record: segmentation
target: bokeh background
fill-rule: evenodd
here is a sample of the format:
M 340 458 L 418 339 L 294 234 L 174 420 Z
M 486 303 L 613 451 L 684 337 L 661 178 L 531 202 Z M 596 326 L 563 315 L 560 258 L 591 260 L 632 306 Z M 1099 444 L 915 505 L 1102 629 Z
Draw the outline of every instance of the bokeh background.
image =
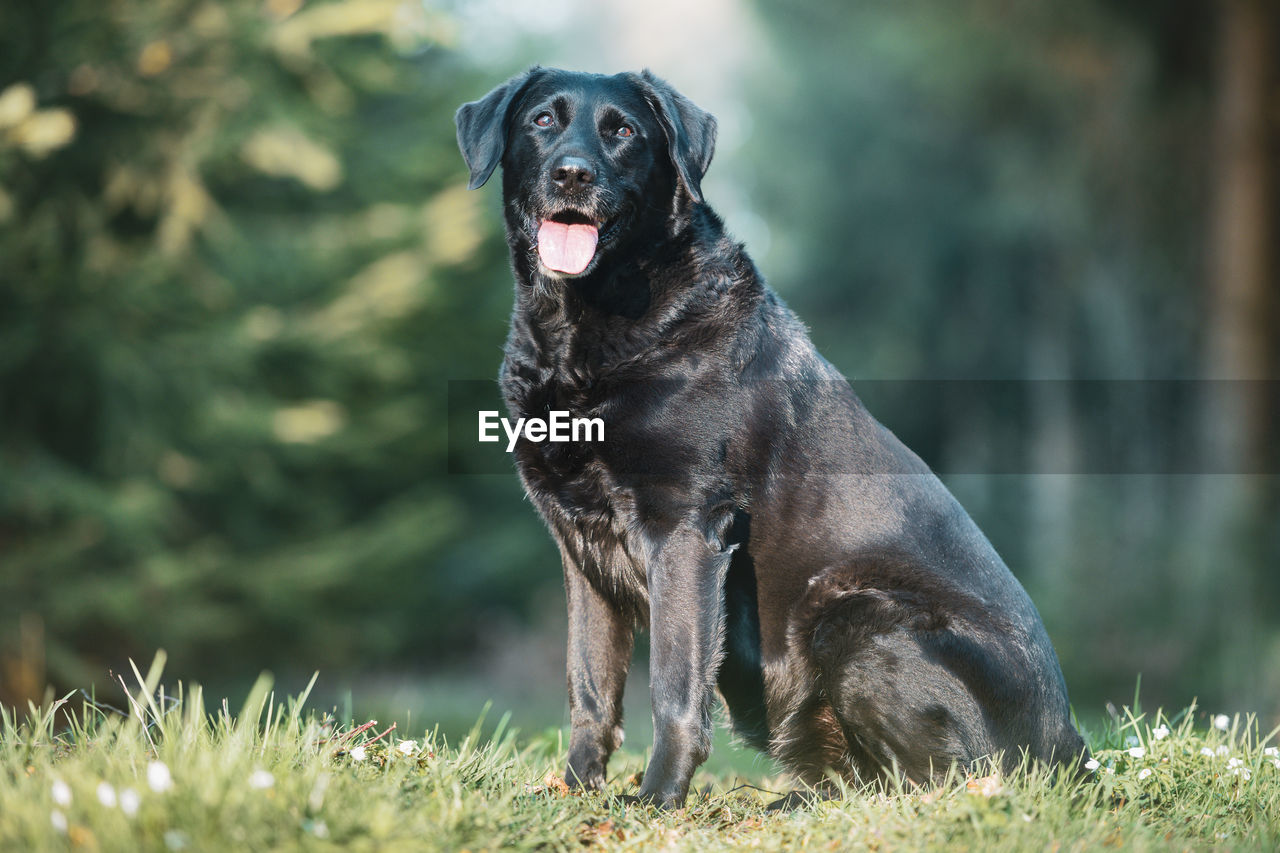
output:
M 111 676 L 165 648 L 169 679 L 193 679 L 235 696 L 264 668 L 289 690 L 320 669 L 319 696 L 366 713 L 466 729 L 489 700 L 526 731 L 563 725 L 564 619 L 559 559 L 512 473 L 452 474 L 446 461 L 449 383 L 496 376 L 512 293 L 495 184 L 470 194 L 454 140 L 453 111 L 532 62 L 605 72 L 649 67 L 720 118 L 720 146 L 705 185 L 708 198 L 877 414 L 940 471 L 1036 600 L 1060 654 L 1075 707 L 1085 719 L 1132 698 L 1139 675 L 1144 704 L 1259 712 L 1265 728 L 1280 721 L 1280 497 L 1275 441 L 1280 319 L 1275 248 L 1280 234 L 1280 5 L 1262 0 L 918 0 L 895 2 L 725 0 L 632 2 L 380 0 L 7 0 L 0 9 L 0 702 L 13 705 L 82 686 L 109 691 Z M 646 718 L 642 660 L 629 699 L 632 720 Z

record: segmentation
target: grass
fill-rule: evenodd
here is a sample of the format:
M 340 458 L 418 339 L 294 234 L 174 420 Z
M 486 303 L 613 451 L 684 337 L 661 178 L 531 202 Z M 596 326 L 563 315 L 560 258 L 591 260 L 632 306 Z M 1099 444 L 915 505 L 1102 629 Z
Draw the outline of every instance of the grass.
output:
M 452 745 L 434 732 L 408 732 L 388 725 L 344 723 L 305 707 L 306 693 L 279 701 L 264 676 L 234 714 L 223 700 L 208 708 L 199 687 L 162 688 L 160 655 L 145 676 L 136 670 L 120 710 L 70 696 L 0 718 L 0 850 L 499 850 L 811 849 L 816 850 L 887 850 L 1280 849 L 1280 758 L 1251 718 L 1219 719 L 1221 730 L 1190 708 L 1172 717 L 1129 711 L 1089 738 L 1101 765 L 1096 779 L 1077 784 L 1030 767 L 1009 776 L 955 774 L 941 786 L 920 789 L 893 782 L 847 791 L 845 798 L 785 814 L 768 814 L 762 805 L 788 786 L 784 777 L 755 778 L 750 787 L 729 776 L 699 773 L 688 807 L 673 814 L 623 805 L 605 795 L 570 795 L 556 775 L 565 761 L 563 737 L 540 736 L 524 743 L 502 723 L 490 739 L 473 734 Z M 614 757 L 612 792 L 634 791 L 633 777 L 643 766 L 643 755 L 627 753 Z

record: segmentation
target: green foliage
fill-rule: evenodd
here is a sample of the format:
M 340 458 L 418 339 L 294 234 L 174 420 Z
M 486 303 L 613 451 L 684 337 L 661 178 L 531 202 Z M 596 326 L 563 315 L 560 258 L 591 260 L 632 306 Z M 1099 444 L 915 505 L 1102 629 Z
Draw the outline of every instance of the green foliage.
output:
M 468 601 L 524 565 L 485 557 L 543 539 L 534 519 L 519 511 L 519 485 L 507 477 L 451 479 L 445 473 L 444 412 L 448 379 L 492 376 L 511 293 L 502 244 L 478 194 L 468 194 L 451 121 L 460 93 L 486 85 L 448 46 L 453 22 L 418 5 L 389 2 L 156 2 L 57 2 L 8 6 L 0 37 L 0 421 L 0 627 L 22 614 L 42 622 L 51 681 L 89 683 L 129 652 L 166 645 L 180 664 L 203 657 L 219 675 L 284 664 L 300 655 L 334 668 L 468 644 Z M 514 517 L 508 544 L 489 541 L 475 519 L 506 507 Z M 0 644 L 10 672 L 26 667 L 6 626 Z M 520 610 L 517 592 L 485 603 Z M 22 699 L 14 679 L 0 698 Z
M 135 669 L 126 694 L 127 716 L 87 703 L 63 726 L 72 704 L 63 699 L 0 721 L 0 848 L 59 849 L 66 845 L 105 849 L 393 849 L 420 850 L 498 849 L 711 850 L 740 848 L 994 850 L 1123 848 L 1175 850 L 1204 847 L 1269 850 L 1280 840 L 1280 761 L 1250 721 L 1234 720 L 1225 730 L 1198 728 L 1192 708 L 1169 721 L 1159 712 L 1148 721 L 1136 713 L 1098 737 L 1098 778 L 1081 782 L 1030 767 L 1006 776 L 953 774 L 941 785 L 917 788 L 903 781 L 842 790 L 842 797 L 787 813 L 767 813 L 763 805 L 787 785 L 785 778 L 742 780 L 699 773 L 687 808 L 670 814 L 622 804 L 611 795 L 635 791 L 630 772 L 641 765 L 639 755 L 619 756 L 607 795 L 571 796 L 556 774 L 564 761 L 563 743 L 540 737 L 522 746 L 515 733 L 501 728 L 488 742 L 478 739 L 479 728 L 453 746 L 436 735 L 369 723 L 358 726 L 304 708 L 306 695 L 277 701 L 266 678 L 259 680 L 237 713 L 207 707 L 203 690 L 180 685 L 170 693 L 159 687 L 162 659 L 144 677 Z
M 786 4 L 758 4 L 781 53 L 783 73 L 758 81 L 756 113 L 771 116 L 759 145 L 761 163 L 787 163 L 789 168 L 760 168 L 756 195 L 770 216 L 775 239 L 773 279 L 811 322 L 824 350 L 855 377 L 969 379 L 1182 374 L 1195 365 L 1193 301 L 1199 282 L 1193 212 L 1204 204 L 1206 185 L 1168 184 L 1168 174 L 1201 161 L 1204 138 L 1191 135 L 1187 103 L 1162 100 L 1145 59 L 1154 36 L 1123 27 L 1100 3 L 1081 3 L 1060 12 L 1034 0 L 998 4 L 920 0 L 902 4 L 844 4 L 825 0 Z M 1106 334 L 1108 323 L 1125 330 L 1121 337 Z

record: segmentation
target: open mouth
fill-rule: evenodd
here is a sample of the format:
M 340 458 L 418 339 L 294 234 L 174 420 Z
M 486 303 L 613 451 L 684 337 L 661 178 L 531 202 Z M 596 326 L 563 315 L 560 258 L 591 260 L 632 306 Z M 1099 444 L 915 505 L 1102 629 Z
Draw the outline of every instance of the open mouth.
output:
M 586 215 L 573 211 L 562 211 L 540 221 L 537 231 L 536 244 L 541 263 L 550 270 L 571 275 L 580 274 L 589 266 L 595 255 L 600 236 L 600 223 Z

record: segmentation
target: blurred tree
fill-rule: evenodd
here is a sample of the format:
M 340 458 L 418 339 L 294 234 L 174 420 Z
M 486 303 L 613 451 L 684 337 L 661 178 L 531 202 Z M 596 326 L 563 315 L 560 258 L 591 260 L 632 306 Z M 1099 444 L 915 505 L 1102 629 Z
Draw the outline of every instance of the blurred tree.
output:
M 495 371 L 511 285 L 494 223 L 467 193 L 451 121 L 461 93 L 485 87 L 448 47 L 453 23 L 418 3 L 376 0 L 301 5 L 301 0 L 129 0 L 105 5 L 87 0 L 17 0 L 0 11 L 0 641 L 0 700 L 19 701 L 45 678 L 62 685 L 90 684 L 123 659 L 164 645 L 180 673 L 189 663 L 200 678 L 251 673 L 263 666 L 350 667 L 449 655 L 472 644 L 474 612 L 485 606 L 528 607 L 509 574 L 525 567 L 514 555 L 540 533 L 533 518 L 509 526 L 497 542 L 482 522 L 505 506 L 523 520 L 515 478 L 447 478 L 444 459 L 446 381 Z
M 1280 656 L 1280 578 L 1273 568 L 1280 551 L 1276 522 L 1280 501 L 1277 477 L 1262 474 L 1275 471 L 1278 458 L 1272 437 L 1280 407 L 1275 378 L 1280 366 L 1280 301 L 1276 300 L 1275 246 L 1280 240 L 1280 169 L 1280 124 L 1273 105 L 1280 102 L 1280 7 L 1268 0 L 1107 0 L 1103 5 L 1136 29 L 1157 59 L 1157 109 L 1166 114 L 1177 100 L 1203 99 L 1198 124 L 1205 129 L 1203 151 L 1184 167 L 1204 175 L 1208 185 L 1199 226 L 1188 242 L 1199 247 L 1201 261 L 1195 269 L 1198 291 L 1190 301 L 1200 313 L 1196 372 L 1210 380 L 1200 398 L 1201 446 L 1196 450 L 1202 470 L 1213 475 L 1197 479 L 1183 510 L 1184 524 L 1170 523 L 1169 539 L 1184 545 L 1171 566 L 1183 606 L 1177 622 L 1198 644 L 1196 679 L 1249 704 L 1280 702 L 1280 676 L 1274 675 Z
M 1270 379 L 1277 364 L 1276 305 L 1272 298 L 1277 230 L 1275 162 L 1280 139 L 1277 133 L 1276 99 L 1280 94 L 1280 59 L 1275 52 L 1280 31 L 1280 8 L 1261 0 L 1222 0 L 1217 49 L 1218 102 L 1215 117 L 1215 201 L 1213 215 L 1209 310 L 1209 374 L 1217 379 Z M 1223 420 L 1241 430 L 1241 446 L 1235 451 L 1256 458 L 1272 452 L 1267 417 L 1271 409 L 1263 394 L 1248 396 L 1248 409 Z
M 1223 470 L 1254 473 L 1277 461 L 1273 438 L 1280 405 L 1274 382 L 1280 363 L 1280 301 L 1276 301 L 1276 244 L 1280 239 L 1280 212 L 1277 208 L 1280 150 L 1280 55 L 1280 8 L 1266 0 L 1218 0 L 1215 51 L 1217 104 L 1213 115 L 1214 143 L 1211 170 L 1215 183 L 1210 231 L 1207 306 L 1206 372 L 1218 389 L 1204 415 L 1208 458 Z M 1225 604 L 1236 616 L 1223 627 L 1223 644 L 1233 649 L 1254 650 L 1268 646 L 1280 656 L 1280 581 L 1274 569 L 1280 492 L 1274 479 L 1247 476 L 1215 481 L 1203 499 L 1198 528 L 1210 560 L 1219 568 L 1216 579 L 1224 584 Z M 1222 668 L 1225 680 L 1256 679 L 1252 656 L 1237 654 Z M 1280 691 L 1275 682 L 1252 692 Z

